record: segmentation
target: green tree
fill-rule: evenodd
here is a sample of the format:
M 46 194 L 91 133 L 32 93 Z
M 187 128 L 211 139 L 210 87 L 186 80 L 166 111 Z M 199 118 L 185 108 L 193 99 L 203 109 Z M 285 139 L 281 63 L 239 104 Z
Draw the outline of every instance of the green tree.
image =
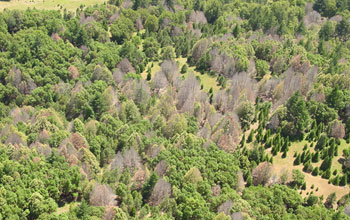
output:
M 242 127 L 245 129 L 247 129 L 248 128 L 250 124 L 253 119 L 254 115 L 254 111 L 255 109 L 252 103 L 248 101 L 243 101 L 245 102 L 240 103 L 236 110 L 238 116 L 241 122 Z
M 345 106 L 344 99 L 344 95 L 342 91 L 341 91 L 337 85 L 332 89 L 332 90 L 328 96 L 327 94 L 326 100 L 328 105 L 333 108 L 337 110 L 340 110 L 344 108 Z
M 335 27 L 334 23 L 330 22 L 332 21 L 327 21 L 321 28 L 318 34 L 319 34 L 319 38 L 325 41 L 328 41 L 334 36 L 335 32 Z
M 289 99 L 286 105 L 287 111 L 287 120 L 293 123 L 296 129 L 297 133 L 302 134 L 305 130 L 309 126 L 311 121 L 309 113 L 306 107 L 306 104 L 304 98 L 299 94 L 301 93 L 297 92 Z
M 327 198 L 326 197 L 325 205 L 328 209 L 332 208 L 334 204 L 336 201 L 336 193 L 334 192 L 330 194 L 329 194 Z
M 118 20 L 113 23 L 112 24 L 110 30 L 112 36 L 111 39 L 119 44 L 121 44 L 131 39 L 132 34 L 134 31 L 134 26 L 133 22 L 129 19 L 125 17 L 120 17 Z
M 340 40 L 344 42 L 349 40 L 350 38 L 350 18 L 343 17 L 343 19 L 336 25 L 335 32 L 337 36 Z
M 207 19 L 209 23 L 213 24 L 218 19 L 221 14 L 222 9 L 222 5 L 221 1 L 215 0 L 211 0 L 207 2 L 206 1 L 205 8 L 204 12 Z
M 145 27 L 146 31 L 151 32 L 156 32 L 158 29 L 158 21 L 157 17 L 153 15 L 149 15 L 145 22 Z
M 335 15 L 337 11 L 336 2 L 336 0 L 316 0 L 313 6 L 314 10 L 315 10 L 321 13 L 321 15 L 327 17 L 331 17 Z

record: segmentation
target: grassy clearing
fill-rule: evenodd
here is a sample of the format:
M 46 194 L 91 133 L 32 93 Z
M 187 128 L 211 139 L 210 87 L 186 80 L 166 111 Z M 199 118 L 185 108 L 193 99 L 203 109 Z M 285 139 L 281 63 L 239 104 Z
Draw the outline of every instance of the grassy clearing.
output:
M 101 4 L 105 2 L 104 0 L 83 0 L 85 1 L 79 0 L 12 0 L 9 2 L 0 1 L 0 11 L 4 10 L 5 9 L 13 9 L 24 10 L 28 8 L 46 9 L 55 10 L 59 10 L 61 5 L 65 9 L 72 11 L 74 11 L 82 5 L 88 6 L 97 4 Z
M 203 88 L 207 93 L 212 87 L 214 92 L 218 91 L 221 88 L 217 85 L 216 78 L 207 74 L 202 74 L 194 69 L 196 68 L 194 67 L 189 67 L 187 73 L 183 76 L 187 77 L 188 74 L 192 73 L 200 78 L 200 83 L 203 84 Z M 151 69 L 151 74 L 152 78 L 154 77 L 156 73 L 160 71 L 160 62 L 153 62 L 153 66 Z M 180 57 L 182 58 L 176 58 L 175 60 L 178 65 L 180 71 L 182 67 L 187 61 L 187 58 L 184 58 Z M 147 76 L 147 69 L 152 65 L 152 61 L 151 63 L 149 63 L 145 69 L 145 70 L 141 75 L 145 80 Z
M 343 195 L 350 193 L 347 187 L 340 186 L 336 186 L 328 183 L 328 179 L 324 179 L 319 176 L 312 176 L 311 174 L 303 172 L 307 186 L 306 190 L 301 192 L 304 197 L 309 193 L 313 192 L 315 195 L 319 196 L 323 195 L 326 200 L 326 197 L 333 192 L 335 192 L 339 200 Z M 289 172 L 291 176 L 291 174 L 293 169 L 297 169 L 302 171 L 304 165 L 293 166 L 294 158 L 294 152 L 298 152 L 298 153 L 302 152 L 303 148 L 306 143 L 309 145 L 311 144 L 306 141 L 300 141 L 302 142 L 293 143 L 288 153 L 286 158 L 282 158 L 282 153 L 278 153 L 273 159 L 274 174 L 279 175 L 285 171 Z M 335 169 L 338 169 L 338 172 L 341 172 L 341 165 L 338 161 L 342 154 L 342 150 L 347 146 L 344 141 L 339 148 L 339 156 L 333 160 L 332 171 Z M 313 163 L 313 166 L 320 166 L 321 162 Z M 315 188 L 311 189 L 311 187 L 313 184 Z M 315 189 L 318 188 L 318 191 Z
M 62 207 L 58 208 L 56 212 L 58 215 L 69 212 L 70 209 L 75 207 L 79 205 L 81 203 L 77 202 L 74 202 L 66 204 Z

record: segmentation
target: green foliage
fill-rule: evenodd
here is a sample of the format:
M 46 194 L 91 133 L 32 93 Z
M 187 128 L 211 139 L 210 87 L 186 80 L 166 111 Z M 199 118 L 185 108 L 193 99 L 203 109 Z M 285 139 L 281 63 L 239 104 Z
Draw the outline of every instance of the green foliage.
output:
M 350 140 L 349 100 L 349 12 L 350 6 L 347 1 L 333 0 L 316 0 L 313 7 L 324 16 L 342 15 L 323 22 L 305 1 L 208 1 L 140 0 L 128 1 L 111 0 L 106 4 L 79 8 L 75 12 L 28 9 L 24 11 L 4 10 L 0 14 L 0 217 L 6 219 L 215 219 L 227 219 L 234 213 L 255 219 L 345 219 L 340 208 L 337 212 L 333 209 L 335 199 L 333 195 L 327 199 L 326 207 L 312 194 L 303 200 L 296 189 L 305 189 L 309 185 L 301 171 L 293 171 L 293 179 L 285 185 L 255 186 L 260 173 L 264 179 L 263 183 L 269 183 L 269 169 L 259 170 L 260 162 L 280 160 L 273 157 L 282 151 L 282 158 L 290 157 L 289 149 L 297 139 L 309 141 L 301 153 L 295 153 L 294 165 L 303 164 L 305 172 L 311 172 L 315 176 L 321 175 L 335 185 L 347 185 L 350 172 L 347 168 L 350 152 L 346 147 L 339 161 L 344 162 L 342 168 L 331 167 L 344 143 L 342 122 L 345 122 L 345 139 Z M 103 186 L 98 193 L 102 206 L 95 206 L 93 192 L 99 184 Z M 161 64 L 166 60 L 173 60 L 181 70 L 181 76 L 175 65 L 168 67 Z M 193 73 L 200 83 L 189 81 L 188 69 L 194 69 Z M 217 212 L 223 208 L 229 211 L 225 214 Z M 245 135 L 251 124 L 255 126 Z M 232 207 L 223 207 L 232 202 Z
M 254 108 L 253 104 L 248 101 L 244 101 L 246 102 L 243 102 L 236 108 L 237 114 L 241 122 L 243 128 L 246 129 L 248 128 L 250 124 L 253 119 L 254 115 Z
M 296 130 L 296 134 L 294 135 L 303 134 L 306 128 L 307 129 L 310 124 L 310 116 L 308 110 L 307 112 L 306 104 L 303 98 L 300 94 L 301 93 L 297 92 L 289 99 L 286 105 L 287 111 L 287 120 L 291 122 Z
M 110 30 L 112 37 L 111 39 L 115 41 L 119 44 L 121 44 L 125 42 L 126 41 L 130 40 L 132 33 L 134 30 L 134 26 L 132 22 L 129 18 L 123 17 L 121 17 L 115 22 L 111 25 L 111 30 Z

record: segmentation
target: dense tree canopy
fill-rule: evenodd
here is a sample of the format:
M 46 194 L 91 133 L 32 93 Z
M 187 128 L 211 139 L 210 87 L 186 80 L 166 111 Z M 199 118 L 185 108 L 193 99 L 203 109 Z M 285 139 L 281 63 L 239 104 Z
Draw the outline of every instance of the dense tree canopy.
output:
M 0 15 L 0 219 L 280 219 L 348 219 L 349 195 L 342 197 L 313 186 L 321 182 L 343 191 L 350 181 L 350 83 L 349 72 L 350 38 L 349 1 L 336 0 L 296 1 L 237 1 L 111 0 L 107 3 L 87 7 L 83 5 L 74 12 L 63 10 L 4 10 Z M 278 166 L 286 160 L 294 165 L 281 171 Z M 310 177 L 319 181 L 310 184 Z

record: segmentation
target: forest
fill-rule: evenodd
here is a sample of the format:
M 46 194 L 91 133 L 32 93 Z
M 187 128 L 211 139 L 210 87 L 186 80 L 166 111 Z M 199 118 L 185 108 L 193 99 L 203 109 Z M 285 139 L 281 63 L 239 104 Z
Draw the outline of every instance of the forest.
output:
M 200 220 L 297 220 L 301 219 L 326 220 L 350 219 L 350 86 L 350 0 L 110 0 L 104 3 L 80 7 L 72 11 L 61 7 L 56 10 L 24 8 L 20 10 L 6 9 L 0 12 L 0 219 L 59 220 L 91 219 L 116 220 Z

